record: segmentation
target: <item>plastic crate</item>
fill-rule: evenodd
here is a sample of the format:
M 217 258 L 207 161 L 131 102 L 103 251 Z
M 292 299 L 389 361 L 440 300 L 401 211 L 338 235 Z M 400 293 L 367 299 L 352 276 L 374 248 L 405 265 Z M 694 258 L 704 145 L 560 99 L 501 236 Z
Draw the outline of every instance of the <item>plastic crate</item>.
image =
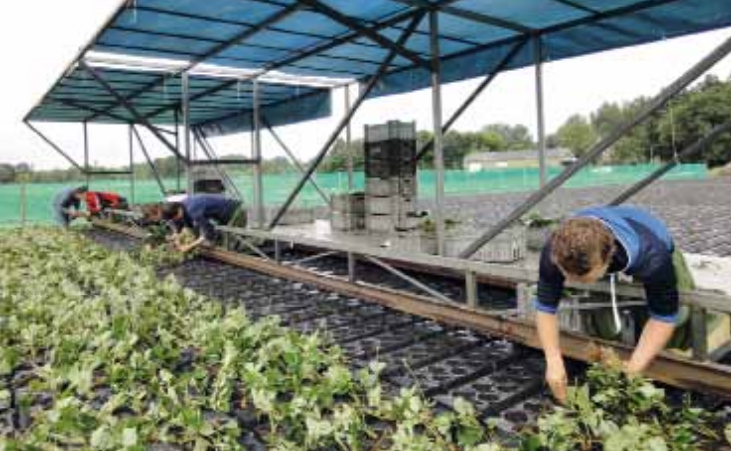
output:
M 331 197 L 332 210 L 344 214 L 359 214 L 363 215 L 365 212 L 365 193 L 361 192 L 356 192 L 354 193 L 350 193 L 336 194 Z
M 414 140 L 416 139 L 416 126 L 415 122 L 403 122 L 394 120 L 384 124 L 368 125 L 365 126 L 365 143 L 378 142 L 391 139 Z
M 367 230 L 372 232 L 383 233 L 389 233 L 395 230 L 395 221 L 393 215 L 379 215 L 369 214 L 365 216 L 365 225 Z
M 347 214 L 339 212 L 333 212 L 331 216 L 331 226 L 333 230 L 340 231 L 353 231 L 365 229 L 365 216 L 362 214 Z

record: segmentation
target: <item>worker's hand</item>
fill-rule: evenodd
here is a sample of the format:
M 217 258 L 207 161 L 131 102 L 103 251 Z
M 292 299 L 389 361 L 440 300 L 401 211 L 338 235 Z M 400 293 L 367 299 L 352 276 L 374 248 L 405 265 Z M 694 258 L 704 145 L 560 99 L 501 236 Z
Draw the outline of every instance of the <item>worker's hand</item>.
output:
M 548 385 L 556 401 L 562 405 L 566 403 L 567 397 L 568 378 L 563 360 L 559 358 L 551 361 L 547 361 L 547 364 L 545 378 Z
M 631 376 L 636 376 L 640 375 L 646 369 L 641 366 L 633 359 L 631 359 L 623 364 L 623 368 L 624 372 Z

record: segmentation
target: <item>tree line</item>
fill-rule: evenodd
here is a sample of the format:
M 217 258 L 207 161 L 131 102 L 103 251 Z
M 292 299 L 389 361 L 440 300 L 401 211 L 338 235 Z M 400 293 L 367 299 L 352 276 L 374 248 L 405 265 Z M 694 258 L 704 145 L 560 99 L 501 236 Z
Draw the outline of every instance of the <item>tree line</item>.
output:
M 680 94 L 661 111 L 636 127 L 612 147 L 605 155 L 603 162 L 614 164 L 633 164 L 654 161 L 669 161 L 680 151 L 704 136 L 715 126 L 731 118 L 731 82 L 710 75 L 700 83 Z M 552 134 L 547 137 L 548 148 L 562 147 L 569 149 L 579 158 L 597 142 L 612 133 L 618 126 L 631 118 L 652 99 L 645 97 L 639 97 L 631 101 L 606 103 L 588 115 L 574 114 Z M 478 131 L 450 131 L 444 135 L 445 166 L 449 169 L 462 169 L 463 157 L 476 152 L 495 152 L 536 149 L 538 145 L 527 126 L 520 124 L 498 124 L 488 124 Z M 20 174 L 27 174 L 29 182 L 64 182 L 81 180 L 84 176 L 76 169 L 36 171 L 26 164 L 15 165 L 0 164 L 0 183 L 13 183 Z M 349 154 L 353 158 L 355 169 L 363 169 L 363 139 L 354 139 L 349 145 L 340 138 L 320 166 L 319 172 L 346 171 Z M 725 165 L 731 161 L 731 136 L 724 135 L 702 154 L 693 157 L 685 162 L 704 162 L 713 167 Z M 293 164 L 284 156 L 263 161 L 263 172 L 269 174 L 294 172 Z M 165 178 L 175 178 L 179 170 L 175 157 L 171 156 L 154 160 L 158 173 Z M 148 164 L 136 164 L 133 170 L 138 179 L 151 179 L 153 174 Z M 434 137 L 430 131 L 418 131 L 417 150 Z M 433 152 L 429 151 L 418 163 L 421 168 L 430 168 L 433 164 Z M 235 169 L 236 173 L 249 173 L 251 168 Z M 98 167 L 93 170 L 107 170 L 116 169 Z

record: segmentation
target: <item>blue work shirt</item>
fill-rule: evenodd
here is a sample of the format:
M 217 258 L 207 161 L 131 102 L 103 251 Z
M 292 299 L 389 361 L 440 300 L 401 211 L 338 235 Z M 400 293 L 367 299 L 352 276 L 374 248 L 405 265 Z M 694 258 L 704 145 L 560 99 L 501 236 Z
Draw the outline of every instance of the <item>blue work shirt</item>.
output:
M 73 207 L 77 211 L 80 207 L 80 200 L 73 196 L 77 188 L 65 188 L 55 196 L 52 205 L 54 219 L 57 223 L 64 226 L 68 226 L 72 219 L 65 211 Z
M 574 217 L 598 219 L 614 234 L 616 249 L 608 269 L 609 274 L 621 272 L 639 279 L 644 285 L 650 316 L 657 320 L 670 323 L 677 323 L 679 307 L 679 295 L 673 259 L 674 243 L 664 223 L 646 211 L 634 207 L 623 206 L 619 207 L 597 207 L 578 211 Z M 551 240 L 544 247 L 540 261 L 540 274 L 536 304 L 537 310 L 552 314 L 556 312 L 564 287 L 565 279 L 559 268 L 551 259 Z
M 198 194 L 189 196 L 181 202 L 184 208 L 184 216 L 181 222 L 174 225 L 179 232 L 184 226 L 193 229 L 199 236 L 203 236 L 210 241 L 215 237 L 215 229 L 214 222 L 220 225 L 224 225 L 229 222 L 240 205 L 240 201 L 216 194 Z

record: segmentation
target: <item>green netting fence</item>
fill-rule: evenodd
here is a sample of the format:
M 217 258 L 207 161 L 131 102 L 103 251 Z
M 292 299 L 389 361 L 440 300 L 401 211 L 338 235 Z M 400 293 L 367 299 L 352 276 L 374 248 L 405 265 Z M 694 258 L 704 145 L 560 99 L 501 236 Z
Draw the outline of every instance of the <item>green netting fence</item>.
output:
M 446 195 L 483 194 L 533 191 L 539 187 L 538 168 L 498 168 L 474 172 L 455 170 L 446 171 Z M 583 169 L 566 184 L 566 188 L 585 188 L 609 185 L 630 184 L 652 173 L 660 165 L 654 164 L 645 165 L 595 166 Z M 64 183 L 30 184 L 26 187 L 26 222 L 32 224 L 52 222 L 51 203 L 56 193 L 65 187 L 82 184 L 82 181 Z M 21 184 L 0 185 L 0 226 L 13 226 L 21 223 Z M 281 204 L 301 177 L 298 173 L 288 173 L 264 176 L 264 197 L 266 205 L 273 206 Z M 664 180 L 703 180 L 709 176 L 706 166 L 701 164 L 687 164 L 678 166 L 665 176 Z M 317 183 L 329 194 L 347 191 L 347 174 L 340 172 L 316 174 Z M 159 190 L 154 180 L 139 180 L 135 183 L 134 200 L 137 204 L 161 201 Z M 114 191 L 132 199 L 129 180 L 93 180 L 91 189 Z M 421 198 L 433 198 L 435 191 L 435 176 L 432 170 L 421 170 L 419 174 L 419 194 Z M 315 189 L 309 183 L 298 198 L 296 205 L 308 207 L 321 206 L 325 203 Z M 251 202 L 252 185 L 250 177 L 234 173 L 233 177 L 247 202 Z M 359 172 L 355 174 L 355 189 L 364 189 L 364 174 Z M 553 177 L 559 174 L 563 168 L 550 168 L 549 175 Z M 166 187 L 175 187 L 175 180 L 166 180 Z

